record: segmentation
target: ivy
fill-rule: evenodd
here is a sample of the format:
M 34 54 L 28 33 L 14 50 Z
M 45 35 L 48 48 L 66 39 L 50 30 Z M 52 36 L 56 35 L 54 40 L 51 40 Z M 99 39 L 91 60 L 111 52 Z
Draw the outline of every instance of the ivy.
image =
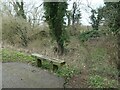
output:
M 67 11 L 66 12 L 67 6 L 67 2 L 44 2 L 44 7 L 45 11 L 44 15 L 45 14 L 46 21 L 49 25 L 50 31 L 50 35 L 53 37 L 51 38 L 57 42 L 59 54 L 61 54 L 61 56 L 64 52 L 64 45 L 68 38 L 67 37 L 67 33 L 66 35 L 65 31 L 66 33 L 65 28 L 64 22 L 65 24 L 64 19 L 64 17 Z

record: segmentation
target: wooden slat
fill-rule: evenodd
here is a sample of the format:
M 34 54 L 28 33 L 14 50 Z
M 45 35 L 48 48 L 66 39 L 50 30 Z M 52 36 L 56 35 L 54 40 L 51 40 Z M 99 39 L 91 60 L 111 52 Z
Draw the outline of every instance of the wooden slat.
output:
M 55 64 L 60 63 L 58 64 L 65 63 L 64 60 L 54 59 L 56 58 L 51 59 L 42 55 L 35 53 L 34 53 L 31 55 L 40 59 L 43 59 L 51 61 Z

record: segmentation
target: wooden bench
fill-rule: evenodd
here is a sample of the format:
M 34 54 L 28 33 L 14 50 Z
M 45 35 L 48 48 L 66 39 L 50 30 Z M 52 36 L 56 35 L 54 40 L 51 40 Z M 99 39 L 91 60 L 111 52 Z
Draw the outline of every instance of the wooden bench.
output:
M 37 66 L 40 67 L 42 66 L 42 61 L 46 60 L 52 64 L 52 68 L 54 72 L 55 71 L 57 70 L 59 66 L 61 66 L 65 64 L 65 61 L 63 60 L 61 60 L 53 58 L 49 58 L 45 56 L 35 53 L 34 54 L 33 52 L 32 57 L 35 57 L 37 60 Z

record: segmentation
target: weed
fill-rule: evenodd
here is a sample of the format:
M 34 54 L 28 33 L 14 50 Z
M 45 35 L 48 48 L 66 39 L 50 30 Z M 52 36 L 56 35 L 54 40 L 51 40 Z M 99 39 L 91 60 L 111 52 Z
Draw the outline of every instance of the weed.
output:
M 115 66 L 111 66 L 109 63 L 108 59 L 108 55 L 106 49 L 101 48 L 98 48 L 94 49 L 91 53 L 91 67 L 90 65 L 91 70 L 92 70 L 100 74 L 109 75 L 115 76 L 116 77 L 118 73 L 117 67 L 116 69 Z
M 89 82 L 91 86 L 88 86 L 93 88 L 95 87 L 96 88 L 111 88 L 115 87 L 116 89 L 117 85 L 117 80 L 111 80 L 104 77 L 102 77 L 98 75 L 93 75 L 95 76 L 90 76 L 89 78 Z
M 51 70 L 52 68 L 52 64 L 49 62 L 45 60 L 45 61 L 42 62 L 42 67 L 40 68 Z
M 67 65 L 64 66 L 59 68 L 57 72 L 56 72 L 58 76 L 61 76 L 65 78 L 70 79 L 72 76 L 73 78 L 73 75 L 81 73 L 80 72 L 77 68 L 71 67 L 70 67 Z

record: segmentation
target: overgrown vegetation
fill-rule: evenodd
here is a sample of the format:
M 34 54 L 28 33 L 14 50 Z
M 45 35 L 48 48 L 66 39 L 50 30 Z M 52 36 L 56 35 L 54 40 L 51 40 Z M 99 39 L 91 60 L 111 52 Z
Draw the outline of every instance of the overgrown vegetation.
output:
M 113 32 L 116 37 L 117 35 L 117 40 L 118 54 L 118 58 L 117 67 L 119 72 L 120 72 L 120 22 L 119 23 L 120 19 L 119 16 L 120 18 L 120 1 L 118 2 L 106 2 L 105 5 L 106 3 L 105 10 L 106 11 L 108 12 L 109 10 L 109 13 L 105 13 L 105 20 L 109 27 L 111 32 Z M 120 77 L 120 73 L 118 75 L 118 77 Z
M 68 83 L 70 79 L 76 75 L 80 75 L 80 78 L 82 74 L 81 70 L 82 71 L 84 65 L 87 65 L 89 74 L 88 75 L 88 81 L 90 85 L 88 86 L 91 87 L 101 87 L 99 88 L 106 87 L 117 87 L 117 76 L 118 72 L 115 65 L 109 63 L 109 54 L 107 54 L 107 49 L 103 47 L 103 48 L 96 46 L 98 47 L 91 48 L 90 45 L 88 48 L 90 48 L 92 49 L 90 49 L 88 58 L 85 56 L 87 55 L 86 48 L 85 48 L 82 46 L 80 46 L 80 51 L 82 51 L 80 55 L 82 56 L 81 58 L 77 56 L 73 58 L 68 55 L 64 56 L 65 60 L 66 60 L 67 64 L 66 66 L 60 67 L 56 73 L 57 75 L 65 78 L 67 82 Z M 30 56 L 28 56 L 24 53 L 22 53 L 8 49 L 3 49 L 3 62 L 25 62 L 29 63 L 28 62 L 33 65 L 36 65 L 36 60 Z M 44 61 L 43 64 L 42 69 L 46 69 L 50 71 L 52 71 L 52 64 L 46 61 Z M 75 55 L 77 54 L 75 50 Z M 74 61 L 70 61 L 74 59 Z M 70 60 L 67 60 L 65 59 L 69 59 Z M 71 55 L 74 56 L 74 54 Z M 99 77 L 96 76 L 99 75 Z M 90 42 L 89 44 L 91 45 Z M 100 81 L 99 79 L 100 76 Z M 111 53 L 113 53 L 112 51 Z M 85 59 L 87 58 L 87 60 Z M 101 66 L 102 64 L 102 68 Z M 104 81 L 105 79 L 105 83 Z M 115 83 L 112 83 L 113 82 Z
M 14 3 L 18 9 L 19 10 L 15 12 L 18 14 L 21 12 L 21 15 L 12 15 L 12 13 L 7 14 L 6 10 L 3 11 L 6 12 L 2 14 L 3 21 L 2 34 L 3 39 L 2 43 L 3 43 L 2 55 L 3 63 L 8 62 L 22 62 L 29 63 L 33 65 L 36 65 L 36 60 L 28 54 L 7 48 L 5 48 L 5 45 L 10 45 L 11 47 L 15 47 L 16 49 L 21 47 L 30 51 L 45 55 L 45 56 L 57 58 L 65 60 L 66 64 L 65 66 L 61 67 L 59 67 L 58 71 L 54 72 L 59 76 L 64 77 L 67 81 L 68 85 L 70 79 L 75 78 L 74 84 L 75 83 L 79 85 L 77 86 L 85 88 L 83 87 L 86 87 L 78 84 L 77 80 L 77 79 L 81 81 L 80 83 L 81 85 L 82 79 L 83 81 L 87 80 L 85 84 L 90 84 L 89 85 L 85 85 L 93 88 L 115 88 L 119 86 L 118 79 L 119 68 L 120 42 L 119 25 L 120 27 L 119 18 L 119 11 L 120 13 L 119 7 L 119 3 L 106 3 L 106 6 L 97 10 L 92 10 L 91 14 L 91 26 L 84 26 L 80 25 L 81 14 L 80 9 L 77 7 L 73 8 L 79 11 L 75 13 L 73 9 L 73 19 L 77 21 L 73 21 L 74 25 L 76 29 L 77 35 L 71 35 L 69 31 L 73 29 L 71 23 L 71 11 L 67 11 L 67 3 L 65 2 L 56 2 L 58 3 L 52 2 L 46 2 L 44 3 L 45 13 L 46 22 L 48 22 L 48 24 L 44 23 L 34 23 L 34 20 L 30 19 L 32 21 L 28 21 L 28 19 L 27 15 L 23 15 L 25 9 L 24 9 L 22 5 L 20 10 L 19 4 L 21 3 L 14 2 Z M 43 63 L 42 69 L 46 69 L 50 71 L 51 71 L 52 66 L 49 62 L 45 61 Z M 66 12 L 69 20 L 68 25 L 68 26 L 64 23 L 65 19 L 65 17 L 64 19 Z M 56 42 L 51 42 L 51 38 L 52 40 L 56 40 Z M 104 20 L 101 25 L 102 18 L 104 18 Z M 80 78 L 76 78 L 77 75 Z M 77 22 L 80 24 L 76 25 Z M 37 7 L 35 12 L 37 12 Z M 69 37 L 68 35 L 70 35 L 70 39 Z M 59 52 L 59 54 L 57 53 L 55 52 Z M 22 15 L 22 17 L 18 17 L 21 16 Z M 69 41 L 69 43 L 66 42 Z M 22 2 L 21 5 L 23 4 Z M 75 2 L 74 5 L 76 4 Z M 79 17 L 74 17 L 77 16 Z M 48 26 L 49 23 L 49 28 Z M 57 49 L 56 47 L 57 44 Z

